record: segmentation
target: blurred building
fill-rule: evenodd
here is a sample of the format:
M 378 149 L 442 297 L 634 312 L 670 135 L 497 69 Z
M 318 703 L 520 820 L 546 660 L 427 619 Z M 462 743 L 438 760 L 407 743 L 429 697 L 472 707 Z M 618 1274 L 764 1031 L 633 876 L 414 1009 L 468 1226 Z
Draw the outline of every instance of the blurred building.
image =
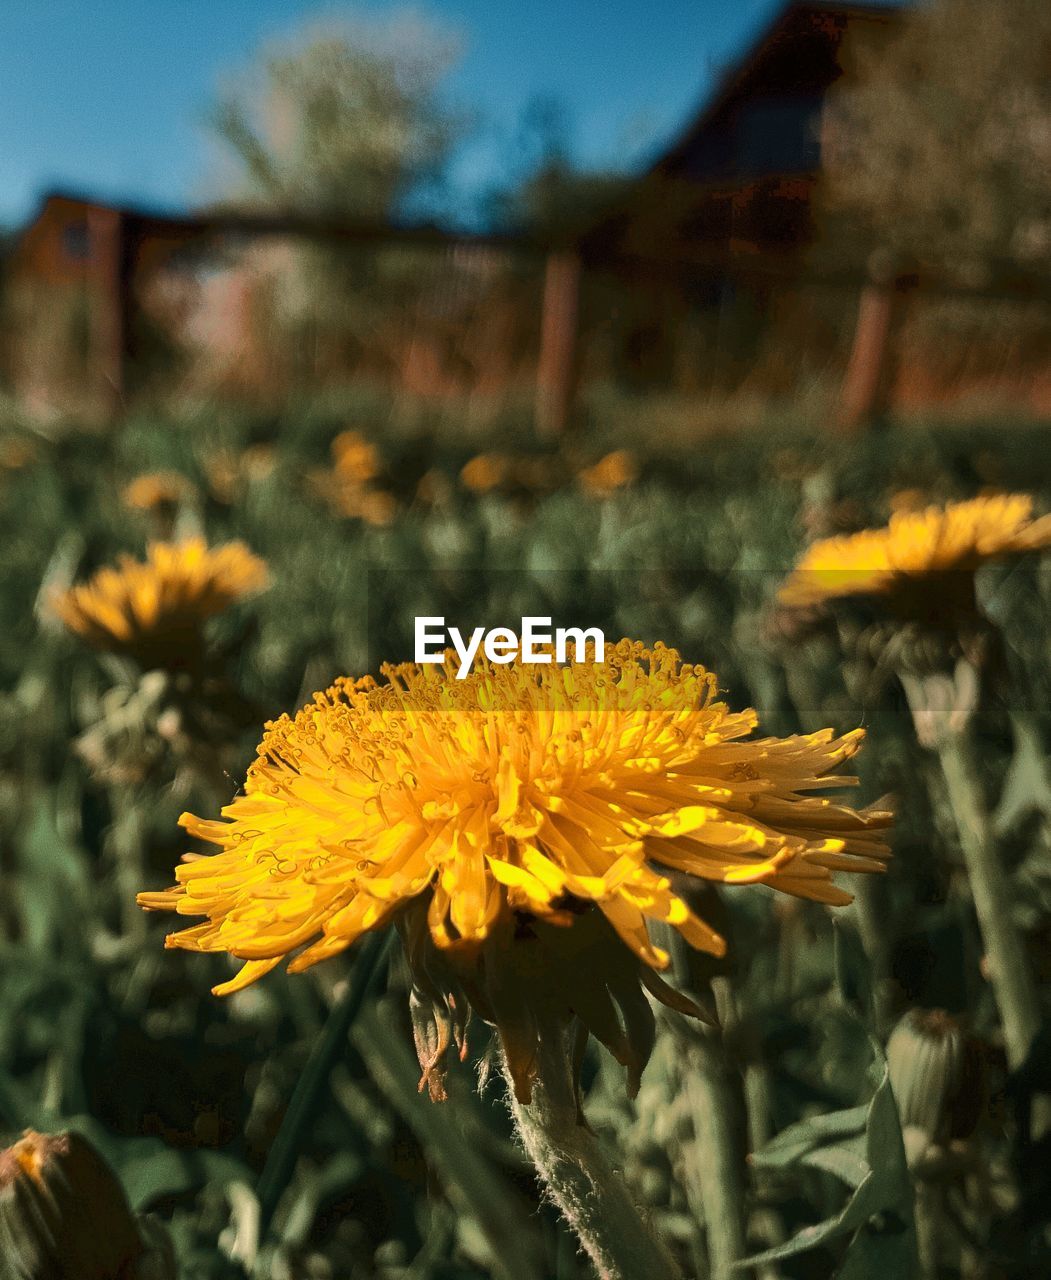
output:
M 539 417 L 556 431 L 570 421 L 577 387 L 722 394 L 750 400 L 835 398 L 867 344 L 880 350 L 873 362 L 895 405 L 940 404 L 985 385 L 989 353 L 962 343 L 958 368 L 938 372 L 919 320 L 934 313 L 922 298 L 909 303 L 908 359 L 892 361 L 886 298 L 867 306 L 861 271 L 835 273 L 808 252 L 818 236 L 816 198 L 825 165 L 837 144 L 829 94 L 850 83 L 857 56 L 875 53 L 901 29 L 903 7 L 832 0 L 789 0 L 720 81 L 674 140 L 591 221 L 545 246 L 500 236 L 455 235 L 435 227 L 317 225 L 308 219 L 221 209 L 172 216 L 115 206 L 69 193 L 52 193 L 17 240 L 6 264 L 0 372 L 23 403 L 42 412 L 81 408 L 89 398 L 110 414 L 141 389 L 272 398 L 287 390 L 364 380 L 409 396 L 464 401 L 480 415 L 538 392 Z M 344 320 L 314 308 L 302 262 L 313 249 L 330 253 L 348 304 Z M 997 385 L 1046 401 L 1047 375 L 1004 361 Z
M 529 330 L 535 330 L 538 284 L 536 262 L 529 279 L 507 268 L 506 255 L 516 249 L 498 237 L 459 236 L 431 226 L 326 223 L 303 216 L 216 208 L 189 214 L 170 214 L 100 202 L 71 192 L 46 195 L 37 214 L 16 240 L 6 265 L 0 371 L 23 405 L 43 414 L 96 405 L 104 413 L 118 412 L 130 394 L 156 389 L 194 395 L 221 392 L 266 399 L 303 383 L 313 386 L 358 377 L 424 396 L 485 395 L 530 378 L 517 354 L 529 348 Z M 346 281 L 346 315 L 317 314 L 310 295 L 311 251 Z M 379 258 L 393 268 L 376 284 Z
M 853 72 L 855 54 L 875 52 L 898 31 L 902 10 L 874 4 L 813 0 L 790 0 L 724 74 L 699 110 L 639 178 L 580 237 L 581 258 L 591 285 L 584 309 L 602 342 L 584 345 L 592 354 L 584 376 L 643 389 L 728 393 L 759 401 L 820 387 L 827 401 L 847 365 L 849 336 L 857 309 L 857 281 L 838 294 L 817 286 L 809 249 L 817 237 L 816 197 L 824 163 L 836 143 L 829 93 Z
M 584 237 L 585 254 L 597 260 L 680 255 L 701 260 L 730 252 L 791 254 L 813 238 L 812 201 L 827 148 L 833 145 L 826 103 L 830 89 L 849 68 L 848 50 L 885 41 L 896 28 L 901 11 L 878 4 L 838 3 L 833 0 L 794 0 L 781 11 L 734 66 L 725 73 L 715 91 L 669 147 L 656 158 L 618 207 L 611 209 Z

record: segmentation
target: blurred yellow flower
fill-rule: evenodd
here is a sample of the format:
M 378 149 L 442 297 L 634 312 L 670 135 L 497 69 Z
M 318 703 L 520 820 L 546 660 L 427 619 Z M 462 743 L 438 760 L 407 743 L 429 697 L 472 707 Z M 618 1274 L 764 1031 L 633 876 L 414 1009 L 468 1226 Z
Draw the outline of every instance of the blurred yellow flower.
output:
M 607 648 L 605 663 L 531 666 L 478 664 L 464 681 L 453 678 L 457 665 L 385 667 L 386 682 L 341 680 L 297 714 L 269 724 L 243 790 L 214 821 L 183 814 L 184 828 L 222 850 L 179 865 L 173 889 L 139 894 L 140 905 L 208 919 L 167 937 L 167 946 L 202 952 L 228 952 L 246 962 L 235 978 L 214 988 L 218 995 L 240 990 L 298 951 L 288 968 L 296 973 L 345 949 L 363 933 L 395 920 L 414 939 L 407 949 L 424 991 L 433 988 L 439 965 L 451 965 L 473 1008 L 498 1025 L 524 1094 L 538 1030 L 507 1029 L 545 982 L 557 985 L 549 1000 L 565 1002 L 570 983 L 604 982 L 616 966 L 629 966 L 631 982 L 674 1004 L 676 997 L 652 972 L 667 967 L 669 955 L 649 938 L 648 921 L 666 921 L 696 948 L 721 956 L 725 941 L 688 906 L 666 873 L 731 885 L 762 884 L 825 903 L 846 904 L 851 896 L 832 882 L 832 871 L 882 871 L 889 812 L 862 813 L 830 799 L 804 793 L 853 783 L 831 772 L 859 749 L 864 732 L 753 739 L 758 715 L 716 701 L 716 677 L 660 644 L 651 650 L 627 640 Z M 592 994 L 590 1006 L 575 998 L 572 1011 L 607 1043 L 617 1044 L 602 1013 L 609 997 Z M 567 973 L 565 948 L 586 939 L 607 948 L 609 971 L 578 955 Z M 530 988 L 518 1001 L 507 997 L 516 980 Z M 536 957 L 561 954 L 557 973 Z M 438 959 L 420 960 L 429 947 Z
M 204 461 L 203 468 L 212 496 L 222 503 L 229 504 L 234 501 L 240 477 L 240 472 L 236 454 L 229 450 L 219 449 L 209 455 Z
M 263 588 L 267 581 L 266 565 L 239 541 L 209 549 L 202 537 L 175 543 L 151 543 L 144 563 L 122 555 L 117 568 L 103 567 L 88 582 L 52 596 L 52 609 L 67 627 L 98 648 L 129 652 L 141 658 L 156 656 L 162 648 L 171 646 L 238 599 Z
M 460 473 L 460 480 L 464 487 L 475 493 L 487 493 L 500 486 L 508 477 L 510 466 L 509 459 L 502 455 L 490 452 L 477 455 L 465 464 Z
M 1032 499 L 1027 495 L 993 495 L 918 511 L 903 510 L 893 515 L 887 527 L 819 541 L 807 550 L 778 593 L 782 604 L 806 607 L 839 597 L 889 594 L 906 585 L 922 589 L 923 581 L 948 572 L 972 573 L 984 561 L 1037 549 L 1051 544 L 1051 516 L 1032 520 Z
M 578 480 L 583 489 L 588 493 L 599 496 L 606 495 L 631 484 L 637 479 L 638 467 L 634 456 L 628 451 L 623 449 L 614 451 L 606 455 L 591 467 L 581 470 L 578 474 Z
M 394 496 L 385 490 L 369 489 L 352 495 L 345 495 L 345 514 L 358 518 L 375 527 L 386 527 L 394 521 L 398 511 L 398 504 Z
M 362 485 L 355 481 L 346 481 L 333 471 L 314 471 L 308 477 L 309 484 L 335 515 L 345 519 L 358 519 L 377 528 L 391 524 L 397 515 L 399 506 L 397 499 L 387 490 Z
M 460 471 L 460 482 L 466 489 L 479 494 L 489 493 L 499 489 L 520 496 L 555 490 L 561 481 L 560 469 L 555 459 L 545 455 L 507 455 L 494 452 L 481 453 L 468 461 Z
M 268 444 L 249 445 L 239 452 L 229 449 L 217 449 L 205 460 L 204 469 L 213 496 L 222 503 L 229 504 L 234 501 L 241 486 L 247 483 L 256 483 L 266 479 L 273 471 L 276 465 L 276 452 L 273 446 Z
M 334 468 L 343 480 L 364 484 L 378 475 L 381 469 L 381 463 L 377 449 L 361 435 L 354 431 L 344 431 L 335 437 L 331 445 Z
M 241 453 L 241 471 L 244 476 L 251 481 L 256 482 L 266 479 L 273 471 L 277 463 L 277 454 L 273 445 L 261 443 L 246 447 Z
M 891 512 L 895 514 L 901 512 L 921 512 L 930 505 L 928 493 L 924 489 L 912 488 L 907 488 L 898 490 L 891 494 L 888 503 Z
M 139 475 L 126 486 L 122 496 L 124 504 L 131 509 L 150 511 L 167 506 L 175 506 L 193 495 L 193 484 L 184 476 L 174 471 L 158 471 Z
M 329 469 L 312 471 L 307 478 L 310 485 L 335 514 L 345 519 L 359 519 L 378 528 L 392 523 L 398 512 L 398 500 L 387 490 L 373 486 L 372 482 L 383 469 L 377 449 L 356 431 L 345 431 L 332 441 L 333 466 Z

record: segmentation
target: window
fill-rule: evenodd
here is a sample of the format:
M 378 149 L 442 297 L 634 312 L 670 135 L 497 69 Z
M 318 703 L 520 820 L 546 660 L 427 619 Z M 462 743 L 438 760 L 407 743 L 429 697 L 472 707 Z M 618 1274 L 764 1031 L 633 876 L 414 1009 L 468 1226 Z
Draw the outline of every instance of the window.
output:
M 819 130 L 822 102 L 821 95 L 780 96 L 756 100 L 743 104 L 738 114 L 735 135 L 735 168 L 739 174 L 749 175 L 806 172 L 816 169 L 820 159 Z

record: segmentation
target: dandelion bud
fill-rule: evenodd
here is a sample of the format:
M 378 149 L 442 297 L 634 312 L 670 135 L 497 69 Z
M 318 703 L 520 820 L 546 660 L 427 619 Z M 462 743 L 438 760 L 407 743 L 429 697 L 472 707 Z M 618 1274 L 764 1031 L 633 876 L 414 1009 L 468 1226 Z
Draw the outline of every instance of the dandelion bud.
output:
M 955 1124 L 958 1100 L 967 1078 L 968 1045 L 958 1020 L 944 1011 L 913 1009 L 906 1013 L 892 1032 L 887 1045 L 887 1057 L 891 1085 L 897 1105 L 910 1164 L 915 1166 L 932 1144 L 945 1144 L 959 1127 Z
M 32 1280 L 132 1280 L 141 1275 L 174 1276 L 174 1269 L 167 1266 L 164 1251 L 146 1247 L 123 1190 L 115 1175 L 87 1140 L 75 1133 L 44 1135 L 31 1130 L 0 1156 L 0 1274 Z M 157 1253 L 160 1265 L 153 1265 Z

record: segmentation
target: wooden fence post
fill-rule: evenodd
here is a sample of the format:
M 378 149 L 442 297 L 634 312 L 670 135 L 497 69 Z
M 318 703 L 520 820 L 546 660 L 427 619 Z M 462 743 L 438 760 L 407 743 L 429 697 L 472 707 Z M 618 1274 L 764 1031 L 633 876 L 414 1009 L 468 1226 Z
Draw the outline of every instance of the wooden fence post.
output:
M 92 258 L 95 265 L 95 294 L 92 301 L 91 324 L 91 358 L 101 400 L 107 416 L 113 419 L 120 415 L 126 404 L 131 308 L 131 249 L 127 214 L 118 209 L 94 208 L 87 212 Z
M 578 255 L 571 251 L 558 251 L 549 255 L 546 263 L 542 309 L 540 349 L 537 372 L 536 424 L 540 434 L 560 434 L 566 430 L 570 422 L 576 386 L 578 321 L 581 266 Z
M 841 388 L 837 420 L 840 430 L 853 431 L 869 425 L 889 408 L 897 362 L 897 343 L 904 315 L 907 291 L 913 282 L 911 278 L 874 265 L 870 282 L 863 287 L 860 295 L 854 341 Z

